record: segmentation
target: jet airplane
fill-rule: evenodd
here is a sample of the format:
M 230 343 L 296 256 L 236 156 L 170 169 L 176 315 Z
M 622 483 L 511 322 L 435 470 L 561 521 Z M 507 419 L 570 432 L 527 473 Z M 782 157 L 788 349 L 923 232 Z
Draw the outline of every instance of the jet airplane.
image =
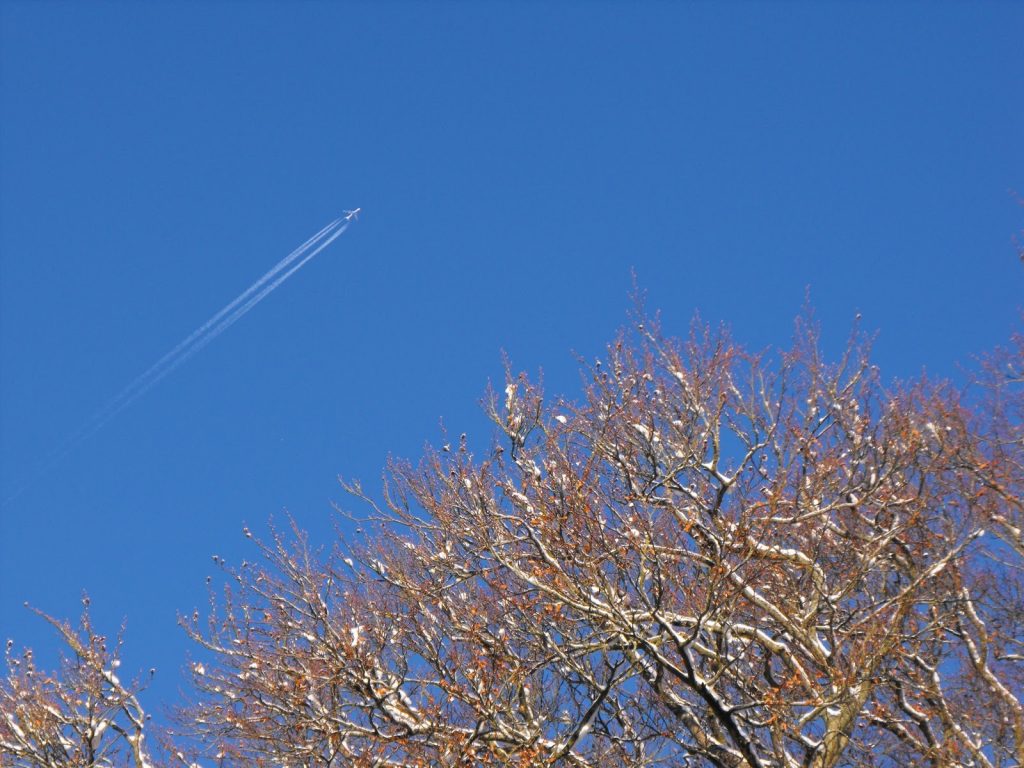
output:
M 358 219 L 358 216 L 361 211 L 361 208 L 357 208 L 353 210 L 346 210 L 344 218 L 346 221 L 350 221 L 353 219 Z

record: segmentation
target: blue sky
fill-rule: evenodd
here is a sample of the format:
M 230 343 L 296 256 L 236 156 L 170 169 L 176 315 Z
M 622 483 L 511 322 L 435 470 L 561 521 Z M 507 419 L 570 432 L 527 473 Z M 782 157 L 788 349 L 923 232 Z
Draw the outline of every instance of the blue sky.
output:
M 682 334 L 695 310 L 753 348 L 786 343 L 808 287 L 829 346 L 839 347 L 856 312 L 878 336 L 876 359 L 887 376 L 952 375 L 976 353 L 1003 341 L 1017 324 L 1024 274 L 1011 242 L 1024 217 L 1011 192 L 1024 193 L 1024 60 L 1019 49 L 1024 13 L 1020 3 L 165 3 L 5 3 L 0 14 L 0 496 L 33 482 L 0 511 L 0 633 L 52 652 L 49 630 L 20 606 L 24 600 L 58 616 L 77 616 L 81 590 L 90 592 L 97 621 L 111 632 L 127 617 L 128 667 L 159 667 L 151 701 L 172 697 L 188 647 L 174 616 L 202 606 L 213 553 L 235 562 L 254 554 L 240 530 L 291 514 L 322 543 L 329 543 L 340 473 L 375 487 L 388 455 L 414 457 L 446 427 L 483 450 L 491 434 L 478 405 L 488 380 L 501 380 L 503 350 L 517 369 L 543 370 L 548 392 L 572 395 L 578 385 L 576 354 L 594 358 L 627 320 L 633 274 L 670 332 Z M 302 241 L 348 207 L 365 211 L 352 228 L 246 317 L 92 437 L 37 477 L 43 459 L 117 392 Z

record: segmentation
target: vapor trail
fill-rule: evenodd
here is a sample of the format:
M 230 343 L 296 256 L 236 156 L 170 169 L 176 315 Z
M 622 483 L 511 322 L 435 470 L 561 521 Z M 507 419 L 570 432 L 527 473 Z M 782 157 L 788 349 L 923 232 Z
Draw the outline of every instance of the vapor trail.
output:
M 340 217 L 330 223 L 285 257 L 235 299 L 219 311 L 192 333 L 126 386 L 99 411 L 93 417 L 90 421 L 105 421 L 113 414 L 119 412 L 126 401 L 135 399 L 138 392 L 147 390 L 164 375 L 159 372 L 166 366 L 177 367 L 173 361 L 202 337 L 222 319 L 308 250 L 313 245 L 341 222 Z
M 233 325 L 278 287 L 335 240 L 349 227 L 350 222 L 346 222 L 310 253 L 239 307 L 237 305 L 244 296 L 252 293 L 252 288 L 215 316 L 222 317 L 233 307 L 238 307 L 204 335 L 187 348 L 122 402 L 100 422 L 95 425 L 93 431 L 97 430 L 123 410 L 129 406 L 168 375 Z M 204 327 L 210 327 L 212 321 Z
M 89 438 L 173 371 L 240 319 L 345 231 L 351 223 L 350 216 L 341 227 L 342 217 L 334 220 L 285 257 L 238 296 L 122 389 L 120 393 L 92 416 L 84 425 L 50 453 L 31 477 L 1 503 L 0 507 L 5 506 L 32 485 L 44 473 L 78 445 Z M 309 249 L 318 243 L 317 247 L 308 254 Z
M 303 258 L 298 263 L 259 292 L 214 328 L 183 355 L 173 366 L 176 367 L 193 355 L 239 320 L 278 287 L 346 231 L 351 222 L 346 222 L 310 253 Z

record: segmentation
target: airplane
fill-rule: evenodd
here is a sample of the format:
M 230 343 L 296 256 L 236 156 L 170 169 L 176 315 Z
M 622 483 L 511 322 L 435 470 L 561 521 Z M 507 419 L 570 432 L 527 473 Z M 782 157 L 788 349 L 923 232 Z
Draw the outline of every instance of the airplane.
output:
M 344 218 L 346 221 L 350 221 L 353 219 L 358 219 L 358 216 L 361 211 L 361 208 L 357 208 L 353 210 L 346 210 Z

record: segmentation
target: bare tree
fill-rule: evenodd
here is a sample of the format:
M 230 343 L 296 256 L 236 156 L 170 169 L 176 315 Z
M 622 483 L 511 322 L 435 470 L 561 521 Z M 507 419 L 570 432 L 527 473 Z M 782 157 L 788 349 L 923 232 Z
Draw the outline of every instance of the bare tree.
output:
M 149 719 L 138 702 L 139 683 L 125 684 L 118 677 L 121 641 L 110 647 L 106 638 L 94 631 L 86 606 L 77 629 L 40 613 L 58 632 L 69 654 L 63 658 L 59 674 L 49 674 L 39 669 L 30 649 L 15 655 L 13 641 L 7 640 L 6 655 L 8 674 L 0 683 L 0 765 L 21 768 L 111 768 L 115 766 L 152 767 L 145 736 Z
M 586 369 L 589 382 L 580 403 L 548 402 L 526 376 L 511 377 L 486 405 L 502 436 L 482 458 L 471 454 L 466 439 L 390 471 L 382 503 L 349 486 L 372 510 L 360 523 L 364 544 L 339 546 L 327 559 L 312 554 L 300 534 L 260 544 L 265 562 L 241 565 L 205 623 L 196 615 L 184 623 L 203 649 L 192 666 L 198 701 L 185 716 L 200 758 L 226 765 L 361 766 L 565 765 L 570 766 L 1023 766 L 1024 556 L 1024 342 L 989 358 L 975 387 L 962 391 L 925 380 L 907 386 L 883 387 L 863 339 L 855 335 L 836 364 L 823 360 L 814 330 L 801 323 L 792 348 L 770 360 L 696 324 L 687 341 L 675 342 L 644 326 Z

